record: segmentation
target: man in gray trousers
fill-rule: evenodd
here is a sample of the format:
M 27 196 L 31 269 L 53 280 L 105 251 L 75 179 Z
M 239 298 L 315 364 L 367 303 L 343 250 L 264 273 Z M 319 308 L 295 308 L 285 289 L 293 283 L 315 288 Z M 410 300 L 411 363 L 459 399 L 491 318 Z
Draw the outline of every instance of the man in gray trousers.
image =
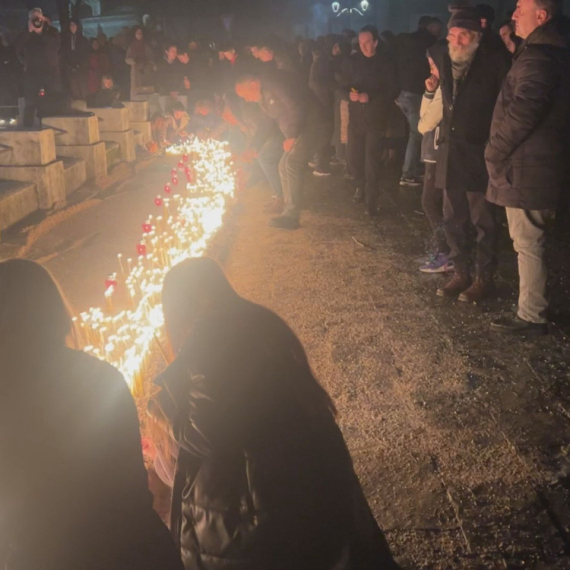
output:
M 506 207 L 509 229 L 518 257 L 520 292 L 517 317 L 503 318 L 492 323 L 492 329 L 503 333 L 544 335 L 548 333 L 547 318 L 548 301 L 546 296 L 545 227 L 548 221 L 554 218 L 561 191 L 565 190 L 570 122 L 570 30 L 569 21 L 562 16 L 563 0 L 519 0 L 513 17 L 517 35 L 525 41 L 515 55 L 512 67 L 505 80 L 495 108 L 489 141 L 485 154 L 490 181 L 486 197 L 489 202 Z

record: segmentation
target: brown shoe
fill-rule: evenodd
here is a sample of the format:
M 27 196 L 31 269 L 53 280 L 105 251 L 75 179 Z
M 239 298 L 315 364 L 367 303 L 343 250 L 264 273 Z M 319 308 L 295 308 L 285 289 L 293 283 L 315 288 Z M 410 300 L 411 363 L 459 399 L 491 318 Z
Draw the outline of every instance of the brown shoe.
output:
M 272 201 L 266 204 L 264 208 L 264 212 L 268 214 L 281 214 L 283 210 L 284 206 L 284 198 L 275 196 Z
M 471 284 L 471 280 L 469 274 L 456 271 L 451 279 L 442 287 L 437 289 L 437 295 L 442 297 L 453 298 L 458 297 L 461 293 L 469 288 Z
M 477 303 L 487 298 L 495 293 L 495 286 L 492 278 L 485 278 L 477 277 L 471 286 L 460 294 L 458 298 L 461 301 L 471 303 Z

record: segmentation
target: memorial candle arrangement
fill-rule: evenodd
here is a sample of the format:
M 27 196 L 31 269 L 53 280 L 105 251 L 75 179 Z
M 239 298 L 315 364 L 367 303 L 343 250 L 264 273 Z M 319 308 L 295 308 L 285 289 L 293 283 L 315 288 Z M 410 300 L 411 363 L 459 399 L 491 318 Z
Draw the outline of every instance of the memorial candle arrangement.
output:
M 107 276 L 105 283 L 106 308 L 91 308 L 74 319 L 79 338 L 85 351 L 116 366 L 123 374 L 131 389 L 135 392 L 140 388 L 152 353 L 162 349 L 163 319 L 160 297 L 164 278 L 169 269 L 184 259 L 203 255 L 211 239 L 222 226 L 225 213 L 233 200 L 236 187 L 236 179 L 230 155 L 226 145 L 217 141 L 192 139 L 182 144 L 168 148 L 167 154 L 181 156 L 180 162 L 171 172 L 171 183 L 164 185 L 164 193 L 154 198 L 154 211 L 142 224 L 142 239 L 133 246 L 132 254 L 118 255 L 118 271 Z M 116 311 L 115 304 L 122 304 L 125 308 Z M 178 181 L 186 181 L 185 188 Z

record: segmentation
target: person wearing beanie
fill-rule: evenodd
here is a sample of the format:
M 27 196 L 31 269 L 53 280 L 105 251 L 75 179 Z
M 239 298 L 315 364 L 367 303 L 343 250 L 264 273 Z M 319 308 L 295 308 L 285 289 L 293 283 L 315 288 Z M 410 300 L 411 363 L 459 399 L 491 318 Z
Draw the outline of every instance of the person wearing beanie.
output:
M 486 200 L 506 208 L 509 232 L 518 256 L 519 282 L 518 314 L 496 320 L 491 326 L 493 330 L 507 334 L 538 335 L 548 334 L 547 270 L 545 258 L 546 230 L 567 191 L 568 134 L 570 127 L 570 21 L 562 15 L 563 2 L 559 0 L 519 0 L 513 17 L 516 27 L 516 35 L 525 41 L 515 54 L 512 67 L 504 82 L 494 111 L 489 141 L 485 153 L 485 157 L 490 179 Z
M 509 53 L 504 48 L 499 50 L 482 41 L 483 31 L 480 17 L 476 10 L 464 3 L 456 4 L 452 8 L 448 29 L 448 51 L 445 55 L 441 71 L 441 87 L 444 111 L 440 138 L 441 146 L 437 164 L 436 187 L 444 188 L 444 228 L 455 270 L 453 277 L 437 291 L 438 296 L 456 298 L 465 302 L 480 302 L 494 291 L 493 279 L 496 263 L 496 224 L 494 207 L 485 200 L 488 177 L 484 161 L 484 151 L 489 135 L 492 114 L 501 85 L 510 65 Z M 476 245 L 472 247 L 468 223 L 475 227 Z M 476 257 L 474 272 L 471 267 L 473 249 Z

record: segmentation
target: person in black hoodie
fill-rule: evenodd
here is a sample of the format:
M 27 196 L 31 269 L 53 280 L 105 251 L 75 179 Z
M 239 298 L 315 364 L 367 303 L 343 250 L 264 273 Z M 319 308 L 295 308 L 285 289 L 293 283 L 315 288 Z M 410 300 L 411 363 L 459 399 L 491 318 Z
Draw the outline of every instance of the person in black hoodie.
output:
M 48 23 L 40 8 L 35 8 L 29 11 L 29 18 L 26 30 L 19 35 L 16 41 L 16 50 L 24 68 L 24 96 L 25 100 L 24 127 L 33 127 L 35 115 L 41 97 L 45 97 L 47 101 L 52 100 L 55 94 L 61 91 L 61 82 L 59 57 L 60 43 L 60 33 Z
M 427 50 L 436 42 L 441 31 L 441 25 L 438 20 L 429 16 L 422 16 L 419 21 L 417 30 L 412 33 L 399 35 L 396 39 L 396 50 L 399 86 L 401 90 L 397 100 L 398 105 L 407 119 L 409 130 L 408 141 L 400 184 L 404 186 L 421 186 L 420 175 L 420 158 L 422 137 L 418 130 L 420 107 L 426 79 L 430 76 L 430 72 L 426 57 Z
M 336 419 L 334 403 L 312 373 L 302 344 L 286 323 L 276 314 L 237 295 L 218 264 L 207 258 L 190 258 L 175 266 L 165 277 L 162 299 L 168 337 L 177 357 L 155 382 L 159 394 L 149 403 L 149 411 L 165 435 L 163 449 L 178 449 L 172 494 L 171 531 L 181 551 L 186 570 L 336 570 L 394 570 L 398 567 L 366 501 Z
M 390 106 L 398 92 L 395 66 L 383 50 L 378 49 L 379 41 L 378 30 L 373 26 L 365 26 L 358 35 L 361 52 L 351 56 L 348 66 L 345 88 L 349 98 L 349 127 L 347 152 L 350 172 L 354 177 L 357 189 L 354 198 L 355 202 L 362 202 L 366 197 L 368 213 L 372 216 L 376 216 L 381 168 L 381 160 L 385 138 Z
M 69 24 L 69 29 L 67 33 L 62 33 L 61 50 L 61 58 L 64 76 L 70 93 L 72 98 L 78 100 L 86 100 L 88 91 L 87 89 L 88 77 L 90 48 L 88 40 L 83 34 L 80 21 L 76 19 L 72 19 Z

